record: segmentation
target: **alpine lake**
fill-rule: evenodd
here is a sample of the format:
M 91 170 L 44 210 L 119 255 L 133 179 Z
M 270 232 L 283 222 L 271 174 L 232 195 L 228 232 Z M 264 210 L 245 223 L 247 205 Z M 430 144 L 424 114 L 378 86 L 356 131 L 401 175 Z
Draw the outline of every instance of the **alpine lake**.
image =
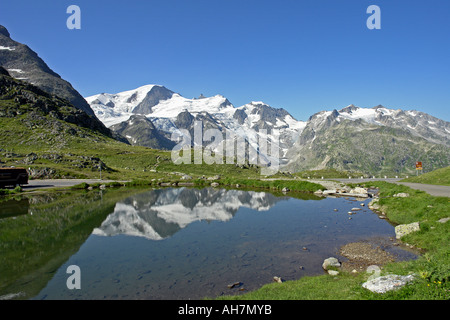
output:
M 0 299 L 51 300 L 141 300 L 176 300 L 212 298 L 222 295 L 242 294 L 272 282 L 274 277 L 280 277 L 285 281 L 323 274 L 322 264 L 325 258 L 335 257 L 345 261 L 338 250 L 347 243 L 366 241 L 380 243 L 398 260 L 415 259 L 415 254 L 389 244 L 395 236 L 394 226 L 367 207 L 372 198 L 362 199 L 335 197 L 320 197 L 307 193 L 272 193 L 241 189 L 235 190 L 215 188 L 170 188 L 154 189 L 132 188 L 108 188 L 107 190 L 71 191 L 22 195 L 0 200 Z M 361 209 L 349 214 L 354 207 Z

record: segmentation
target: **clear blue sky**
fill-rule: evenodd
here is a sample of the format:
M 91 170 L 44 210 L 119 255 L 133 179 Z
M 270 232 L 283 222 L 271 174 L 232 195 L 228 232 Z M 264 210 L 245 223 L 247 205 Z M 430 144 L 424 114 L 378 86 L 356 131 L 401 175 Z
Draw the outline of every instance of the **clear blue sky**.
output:
M 363 107 L 371 107 L 381 104 L 390 108 L 423 111 L 450 122 L 450 0 L 419 1 L 409 0 L 281 0 L 277 1 L 253 0 L 134 0 L 120 1 L 90 0 L 1 0 L 0 5 L 0 23 L 9 30 L 13 39 L 28 45 L 42 57 L 54 71 L 70 82 L 84 96 L 105 92 L 112 93 L 128 90 L 147 84 L 160 84 L 189 98 L 198 96 L 202 93 L 207 96 L 223 94 L 237 107 L 249 102 L 262 100 L 274 107 L 283 107 L 299 120 L 305 120 L 317 111 L 337 109 L 353 104 Z M 71 3 L 81 7 L 81 30 L 70 30 L 66 28 L 67 8 Z M 381 30 L 370 30 L 366 27 L 367 7 L 373 4 L 381 8 Z

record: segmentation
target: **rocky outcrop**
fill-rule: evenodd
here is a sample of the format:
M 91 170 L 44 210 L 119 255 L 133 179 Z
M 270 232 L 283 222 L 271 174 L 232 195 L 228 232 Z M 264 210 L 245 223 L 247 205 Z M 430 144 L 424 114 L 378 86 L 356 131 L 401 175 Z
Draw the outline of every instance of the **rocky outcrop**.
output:
M 110 127 L 113 132 L 127 139 L 128 143 L 132 145 L 137 145 L 156 149 L 167 150 L 171 150 L 175 145 L 175 143 L 166 137 L 154 125 L 150 119 L 143 115 L 133 115 L 128 120 Z
M 317 195 L 328 196 L 330 196 L 328 195 L 335 196 L 353 197 L 362 198 L 367 198 L 370 196 L 366 188 L 357 187 L 353 189 L 351 189 L 347 187 L 341 187 L 340 189 L 336 189 L 318 190 L 314 193 Z
M 152 107 L 158 104 L 162 101 L 169 99 L 173 96 L 174 92 L 168 89 L 163 86 L 154 86 L 147 94 L 145 98 L 139 103 L 133 111 L 133 113 L 138 114 L 150 114 L 152 111 Z M 131 96 L 130 99 L 134 99 Z
M 28 168 L 29 179 L 33 179 L 31 180 L 38 179 L 51 179 L 55 178 L 56 171 L 54 169 L 48 168 Z
M 33 122 L 48 119 L 52 119 L 61 120 L 65 122 L 96 131 L 107 136 L 112 136 L 111 132 L 98 119 L 75 107 L 65 100 L 57 96 L 48 93 L 31 84 L 26 83 L 5 75 L 0 75 L 0 100 L 8 101 L 8 103 L 3 103 L 0 107 L 0 117 L 13 118 L 20 115 L 27 114 L 27 121 Z

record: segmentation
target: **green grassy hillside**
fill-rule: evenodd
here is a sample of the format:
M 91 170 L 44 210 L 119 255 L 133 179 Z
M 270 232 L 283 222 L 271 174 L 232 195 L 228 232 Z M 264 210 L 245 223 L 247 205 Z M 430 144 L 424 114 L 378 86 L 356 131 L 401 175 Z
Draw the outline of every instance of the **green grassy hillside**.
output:
M 260 170 L 257 166 L 247 165 L 237 166 L 233 164 L 220 165 L 174 164 L 170 152 L 135 146 L 124 143 L 125 139 L 113 139 L 113 134 L 98 120 L 77 109 L 64 100 L 46 93 L 31 85 L 12 78 L 5 74 L 0 74 L 0 166 L 24 167 L 29 169 L 31 178 L 99 178 L 101 173 L 102 179 L 122 180 L 178 179 L 184 174 L 189 175 L 194 179 L 201 177 L 219 175 L 223 177 L 244 179 L 260 177 Z
M 450 186 L 450 166 L 447 167 L 439 169 L 426 173 L 416 176 L 401 180 L 403 181 L 401 182 L 410 182 L 428 184 Z

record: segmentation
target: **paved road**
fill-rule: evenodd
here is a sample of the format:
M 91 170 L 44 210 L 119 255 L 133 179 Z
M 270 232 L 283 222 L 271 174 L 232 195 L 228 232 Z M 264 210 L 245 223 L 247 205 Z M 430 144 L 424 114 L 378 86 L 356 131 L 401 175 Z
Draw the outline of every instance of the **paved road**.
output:
M 410 188 L 424 191 L 434 196 L 439 196 L 450 197 L 450 186 L 433 185 L 416 183 L 400 182 L 401 179 L 390 178 L 386 179 L 374 178 L 376 179 L 339 179 L 340 182 L 347 183 L 356 183 L 372 181 L 383 181 L 400 184 L 410 187 Z
M 441 196 L 450 197 L 450 186 L 428 185 L 429 184 L 412 183 L 400 182 L 401 179 L 390 178 L 386 179 L 380 179 L 375 178 L 373 179 L 339 179 L 338 181 L 345 183 L 356 183 L 372 181 L 384 181 L 401 184 L 405 185 L 414 189 L 422 190 L 432 195 L 437 196 Z M 56 179 L 54 180 L 30 180 L 28 185 L 23 187 L 24 190 L 33 190 L 49 188 L 66 187 L 73 186 L 85 182 L 89 184 L 101 182 L 104 183 L 113 182 L 109 180 L 89 179 Z
M 450 197 L 450 186 L 446 186 L 432 185 L 426 184 L 414 183 L 398 182 L 398 183 L 409 187 L 415 189 L 421 190 L 435 196 L 439 196 Z
M 384 181 L 392 183 L 395 183 L 401 180 L 400 178 L 385 178 L 387 179 L 379 178 L 363 178 L 365 179 L 358 178 L 354 178 L 352 179 L 336 179 L 339 181 L 345 183 L 357 183 L 373 181 Z

